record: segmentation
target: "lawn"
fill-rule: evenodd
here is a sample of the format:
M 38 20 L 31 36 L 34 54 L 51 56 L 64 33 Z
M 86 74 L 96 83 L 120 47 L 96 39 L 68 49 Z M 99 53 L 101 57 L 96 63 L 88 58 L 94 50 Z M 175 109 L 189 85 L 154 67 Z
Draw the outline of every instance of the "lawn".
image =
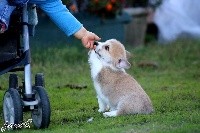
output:
M 41 130 L 34 129 L 32 124 L 30 129 L 24 129 L 14 132 L 27 133 L 25 132 L 42 133 L 69 133 L 73 132 L 94 133 L 135 133 L 133 132 L 142 133 L 180 133 L 178 132 L 195 133 L 200 132 L 200 41 L 180 40 L 167 45 L 160 45 L 156 43 L 152 43 L 145 46 L 141 46 L 134 48 L 130 46 L 125 46 L 134 55 L 130 60 L 132 67 L 127 72 L 132 75 L 140 83 L 151 99 L 154 107 L 154 113 L 147 115 L 133 115 L 121 116 L 114 118 L 104 118 L 102 114 L 98 112 L 98 105 L 92 81 L 90 77 L 90 72 L 87 60 L 87 50 L 82 47 L 79 43 L 66 45 L 62 44 L 48 46 L 32 46 L 32 73 L 43 72 L 45 76 L 46 89 L 50 99 L 52 113 L 51 118 L 51 122 L 49 128 Z M 8 86 L 8 74 L 0 76 L 0 95 L 3 99 L 3 95 Z M 67 87 L 69 85 L 87 86 L 88 88 L 78 89 Z M 2 111 L 0 111 L 0 126 L 4 124 L 2 116 Z M 30 114 L 26 112 L 24 122 L 31 118 Z M 0 110 L 2 110 L 2 99 L 0 105 Z M 19 77 L 22 77 L 22 73 L 19 73 Z

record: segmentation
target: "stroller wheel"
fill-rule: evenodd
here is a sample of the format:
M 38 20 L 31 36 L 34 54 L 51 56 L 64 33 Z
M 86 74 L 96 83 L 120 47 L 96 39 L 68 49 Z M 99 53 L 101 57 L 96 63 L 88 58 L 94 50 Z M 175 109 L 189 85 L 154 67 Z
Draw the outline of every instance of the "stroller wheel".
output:
M 42 86 L 34 86 L 33 89 L 33 91 L 35 95 L 35 99 L 39 100 L 38 101 L 38 104 L 32 112 L 32 116 L 33 124 L 34 124 L 36 128 L 47 128 L 49 126 L 50 120 L 51 109 L 50 108 L 50 104 L 47 94 L 45 90 Z
M 23 108 L 21 100 L 19 93 L 16 89 L 11 88 L 7 90 L 4 95 L 3 102 L 3 114 L 5 123 L 9 125 L 13 124 L 14 125 L 9 128 L 15 128 L 15 129 L 18 127 L 13 126 L 19 124 L 23 121 Z
M 37 73 L 35 76 L 35 86 L 40 86 L 45 87 L 44 78 L 44 77 L 43 73 Z

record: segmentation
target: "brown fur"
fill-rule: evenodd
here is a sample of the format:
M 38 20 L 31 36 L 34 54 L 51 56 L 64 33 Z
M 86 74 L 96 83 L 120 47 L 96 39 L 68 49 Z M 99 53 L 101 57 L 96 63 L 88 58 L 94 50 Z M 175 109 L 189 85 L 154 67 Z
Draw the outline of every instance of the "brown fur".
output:
M 99 43 L 99 45 L 92 54 L 93 54 L 89 59 L 91 67 L 91 71 L 94 82 L 95 88 L 97 92 L 97 96 L 99 104 L 99 112 L 103 112 L 106 111 L 103 103 L 110 107 L 110 112 L 105 112 L 104 115 L 106 117 L 110 116 L 114 116 L 128 114 L 148 114 L 153 111 L 153 107 L 151 101 L 149 97 L 142 88 L 136 80 L 130 75 L 126 73 L 124 69 L 127 69 L 131 66 L 127 59 L 131 55 L 120 42 L 114 39 L 112 39 L 103 43 Z M 105 47 L 110 47 L 108 48 Z
M 153 110 L 150 99 L 148 96 L 135 79 L 130 76 L 130 75 L 125 73 L 121 71 L 116 71 L 109 68 L 103 68 L 99 75 L 97 80 L 101 83 L 102 92 L 109 100 L 111 105 L 109 106 L 117 107 L 119 110 L 118 115 L 121 114 L 133 114 L 140 113 L 147 114 L 152 112 Z

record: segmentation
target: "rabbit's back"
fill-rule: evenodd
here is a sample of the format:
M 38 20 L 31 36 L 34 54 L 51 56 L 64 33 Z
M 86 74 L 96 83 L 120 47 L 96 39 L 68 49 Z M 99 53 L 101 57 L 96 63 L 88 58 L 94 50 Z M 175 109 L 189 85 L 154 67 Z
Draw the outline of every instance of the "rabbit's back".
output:
M 110 69 L 112 68 L 106 67 L 108 68 L 103 68 L 97 77 L 97 80 L 101 87 L 102 94 L 109 99 L 110 105 L 111 106 L 115 108 L 121 108 L 121 113 L 129 114 L 142 113 L 147 113 L 147 114 L 153 111 L 152 105 L 149 97 L 135 79 L 130 75 L 123 71 L 118 71 Z

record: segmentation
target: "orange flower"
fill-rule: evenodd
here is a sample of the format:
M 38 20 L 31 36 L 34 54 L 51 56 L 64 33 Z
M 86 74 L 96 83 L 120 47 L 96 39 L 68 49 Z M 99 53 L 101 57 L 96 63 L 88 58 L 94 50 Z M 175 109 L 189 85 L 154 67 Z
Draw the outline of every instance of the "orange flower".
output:
M 111 0 L 111 3 L 116 3 L 116 0 Z
M 98 0 L 94 0 L 95 3 L 98 3 L 100 1 Z
M 77 9 L 75 4 L 73 4 L 69 7 L 71 11 L 75 12 Z
M 106 10 L 108 11 L 112 11 L 113 7 L 111 3 L 108 3 L 106 6 Z

